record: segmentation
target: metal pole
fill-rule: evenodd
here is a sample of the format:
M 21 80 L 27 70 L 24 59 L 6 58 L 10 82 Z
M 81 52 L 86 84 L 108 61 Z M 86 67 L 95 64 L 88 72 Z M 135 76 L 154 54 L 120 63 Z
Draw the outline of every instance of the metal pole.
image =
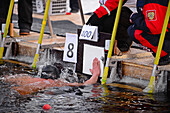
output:
M 123 1 L 124 0 L 119 0 L 119 3 L 117 11 L 115 20 L 113 28 L 112 35 L 110 43 L 110 45 L 108 53 L 106 62 L 103 74 L 102 80 L 102 84 L 106 84 L 108 74 L 109 68 L 109 62 L 111 58 L 114 44 L 115 43 L 115 39 L 117 30 L 120 17 L 122 7 Z
M 47 0 L 47 5 L 46 3 L 44 17 L 42 23 L 41 30 L 38 43 L 38 48 L 37 46 L 35 57 L 34 55 L 34 60 L 32 65 L 33 69 L 36 69 L 36 64 L 38 60 L 39 56 L 39 53 L 40 47 L 42 43 L 44 32 L 46 24 L 48 14 L 51 1 L 52 0 Z
M 48 21 L 48 24 L 51 36 L 52 38 L 54 36 L 52 27 L 51 20 L 49 15 L 49 13 L 47 17 Z M 46 0 L 44 0 L 44 6 L 46 6 Z
M 80 11 L 82 22 L 84 26 L 85 22 L 83 11 L 82 7 L 81 0 L 78 0 Z
M 10 3 L 10 4 L 7 17 L 6 22 L 5 28 L 3 36 L 3 39 L 1 43 L 0 50 L 0 62 L 2 65 L 3 61 L 2 63 L 3 54 L 4 50 L 5 40 L 7 36 L 8 31 L 10 22 L 11 20 L 12 13 L 14 4 L 14 0 L 11 0 Z
M 163 45 L 166 32 L 167 27 L 168 25 L 170 14 L 170 1 L 169 1 L 167 10 L 166 15 L 165 17 L 163 26 L 159 41 L 157 50 L 155 59 L 153 68 L 152 73 L 149 84 L 143 91 L 143 92 L 152 93 L 153 93 L 155 85 L 155 78 L 157 66 L 159 63 L 159 61 Z

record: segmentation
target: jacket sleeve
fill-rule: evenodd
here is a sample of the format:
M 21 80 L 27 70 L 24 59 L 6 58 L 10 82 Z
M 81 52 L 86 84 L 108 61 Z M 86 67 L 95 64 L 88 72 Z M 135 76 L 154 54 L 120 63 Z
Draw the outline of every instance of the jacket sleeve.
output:
M 146 32 L 150 32 L 150 31 L 146 25 L 145 19 L 144 15 L 139 13 L 136 13 L 132 15 L 131 18 L 132 22 L 134 23 L 135 27 L 136 28 L 140 30 L 142 30 Z
M 107 0 L 104 5 L 106 6 L 104 7 L 108 7 L 107 8 L 110 12 L 114 10 L 118 7 L 119 1 L 120 0 Z M 94 13 L 96 13 L 99 18 L 103 17 L 104 15 L 108 14 L 107 10 L 102 6 L 101 6 L 97 9 L 96 9 Z M 125 4 L 125 2 L 127 0 L 123 0 Z

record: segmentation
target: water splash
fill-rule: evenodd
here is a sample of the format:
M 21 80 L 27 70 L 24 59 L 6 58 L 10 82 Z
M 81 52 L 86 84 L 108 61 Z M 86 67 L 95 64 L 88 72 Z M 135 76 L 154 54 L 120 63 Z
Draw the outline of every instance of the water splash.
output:
M 45 49 L 45 50 L 40 52 L 39 62 L 38 60 L 37 65 L 37 66 L 44 65 L 49 65 L 55 63 L 53 62 L 57 62 L 55 54 L 52 54 L 51 50 L 52 51 L 51 49 Z
M 72 69 L 68 68 L 64 68 L 61 73 L 60 76 L 60 78 L 65 80 L 69 82 L 73 82 L 71 83 L 75 82 L 78 82 L 78 78 L 76 73 L 74 73 Z
M 140 86 L 146 87 L 149 82 L 148 80 L 139 79 L 137 78 L 128 77 L 124 77 L 119 81 L 122 82 L 123 82 L 131 84 L 138 84 Z
M 155 90 L 154 88 L 154 93 L 165 92 L 167 92 L 167 78 L 168 72 L 166 71 L 162 71 L 157 75 L 156 76 L 157 80 L 156 81 Z

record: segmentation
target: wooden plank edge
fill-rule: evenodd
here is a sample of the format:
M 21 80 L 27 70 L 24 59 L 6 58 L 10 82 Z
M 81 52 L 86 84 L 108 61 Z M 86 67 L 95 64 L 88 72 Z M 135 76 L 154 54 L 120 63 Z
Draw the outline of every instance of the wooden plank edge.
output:
M 143 89 L 131 86 L 122 84 L 114 83 L 109 83 L 111 84 L 107 84 L 107 85 L 121 88 L 124 88 L 136 91 L 141 92 L 143 91 Z
M 170 71 L 170 64 L 168 65 L 158 66 L 158 70 L 165 71 Z
M 143 68 L 150 70 L 154 69 L 153 68 L 153 66 L 151 66 L 139 64 L 128 62 L 122 62 L 122 65 L 127 65 L 136 67 Z
M 32 66 L 28 64 L 16 61 L 3 59 L 4 63 L 5 62 L 16 64 L 27 67 L 32 68 Z
M 125 60 L 138 59 L 149 57 L 152 57 L 152 54 L 150 52 L 146 52 L 144 53 L 132 54 L 128 54 L 120 56 L 113 56 L 111 57 L 111 61 L 121 61 Z
M 146 65 L 138 64 L 135 63 L 122 61 L 122 65 L 127 65 L 141 68 L 145 68 L 151 70 L 154 68 L 151 66 Z M 114 61 L 110 61 L 109 64 L 109 66 L 113 66 L 111 67 L 115 66 L 114 63 L 116 61 L 112 62 Z
M 41 45 L 41 49 L 51 48 L 58 47 L 64 47 L 65 43 L 55 43 L 53 44 Z

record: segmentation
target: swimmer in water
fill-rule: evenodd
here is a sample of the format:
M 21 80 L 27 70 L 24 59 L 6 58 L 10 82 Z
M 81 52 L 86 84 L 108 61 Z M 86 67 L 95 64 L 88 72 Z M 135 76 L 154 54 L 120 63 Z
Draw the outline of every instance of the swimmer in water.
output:
M 5 78 L 5 82 L 6 81 L 17 85 L 19 85 L 12 88 L 16 90 L 16 91 L 22 95 L 24 95 L 31 94 L 43 89 L 52 87 L 56 87 L 71 86 L 79 86 L 95 84 L 97 82 L 98 78 L 99 77 L 101 72 L 100 65 L 100 61 L 96 58 L 93 59 L 93 64 L 92 69 L 90 69 L 91 74 L 92 72 L 92 77 L 88 80 L 83 83 L 68 83 L 64 82 L 59 79 L 54 80 L 50 79 L 37 78 L 29 76 L 20 76 L 10 77 L 10 76 Z

